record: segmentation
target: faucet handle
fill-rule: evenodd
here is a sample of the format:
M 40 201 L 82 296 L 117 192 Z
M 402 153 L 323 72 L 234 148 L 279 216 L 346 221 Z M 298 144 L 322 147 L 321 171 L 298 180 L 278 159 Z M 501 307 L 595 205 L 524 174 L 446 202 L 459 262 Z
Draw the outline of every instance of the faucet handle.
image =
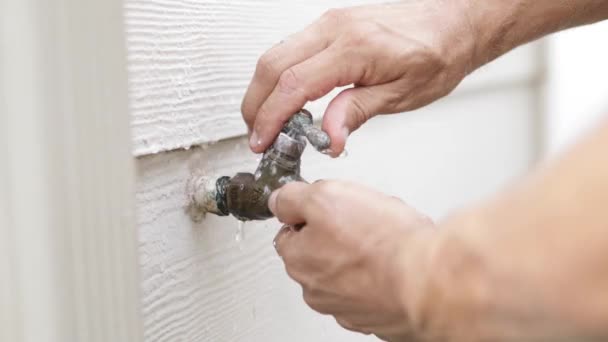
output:
M 320 152 L 326 151 L 330 147 L 331 141 L 327 133 L 313 125 L 313 118 L 311 113 L 305 109 L 301 109 L 298 113 L 294 114 L 284 127 L 283 132 L 294 138 L 305 136 L 310 143 Z
M 311 124 L 311 125 L 304 126 L 304 133 L 309 142 L 320 152 L 324 152 L 328 150 L 331 144 L 330 138 L 328 134 L 319 128 Z

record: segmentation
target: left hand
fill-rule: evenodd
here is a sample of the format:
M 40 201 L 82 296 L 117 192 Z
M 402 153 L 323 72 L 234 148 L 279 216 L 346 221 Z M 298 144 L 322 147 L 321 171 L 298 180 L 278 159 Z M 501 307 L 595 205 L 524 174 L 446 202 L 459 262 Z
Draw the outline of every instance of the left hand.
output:
M 354 85 L 340 92 L 329 104 L 324 115 L 322 128 L 331 137 L 331 145 L 327 152 L 336 158 L 343 150 L 348 136 L 374 115 L 397 113 L 417 109 L 450 93 L 468 73 L 488 61 L 481 39 L 489 30 L 477 32 L 477 23 L 471 21 L 471 1 L 417 0 L 330 10 L 302 31 L 292 35 L 284 42 L 267 51 L 259 60 L 254 75 L 243 100 L 241 111 L 250 131 L 250 148 L 257 153 L 262 153 L 271 145 L 288 119 L 309 101 L 317 100 L 337 87 Z
M 277 251 L 283 259 L 288 275 L 302 285 L 304 299 L 309 306 L 320 313 L 333 315 L 339 324 L 347 329 L 368 334 L 375 334 L 382 338 L 396 340 L 412 336 L 410 323 L 419 299 L 416 292 L 423 277 L 434 229 L 427 229 L 435 226 L 431 220 L 415 211 L 400 200 L 355 184 L 335 181 L 322 181 L 310 185 L 303 183 L 290 183 L 273 193 L 269 201 L 269 207 L 281 222 L 287 224 L 278 234 L 275 240 Z M 299 231 L 289 226 L 305 223 Z

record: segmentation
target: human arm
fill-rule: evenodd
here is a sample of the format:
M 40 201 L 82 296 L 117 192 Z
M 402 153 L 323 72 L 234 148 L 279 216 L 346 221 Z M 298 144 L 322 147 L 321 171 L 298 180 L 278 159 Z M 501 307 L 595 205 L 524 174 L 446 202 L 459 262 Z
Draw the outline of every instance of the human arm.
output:
M 354 184 L 330 181 L 311 184 L 289 184 L 272 195 L 269 206 L 281 221 L 289 224 L 306 223 L 300 231 L 283 229 L 277 237 L 277 251 L 282 256 L 289 275 L 301 284 L 306 302 L 320 312 L 333 315 L 341 325 L 351 330 L 376 334 L 390 341 L 408 340 L 507 341 L 605 340 L 608 335 L 608 169 L 608 121 L 560 159 L 541 166 L 532 174 L 492 199 L 465 209 L 436 225 L 400 201 Z
M 343 91 L 331 101 L 324 115 L 323 128 L 332 138 L 331 154 L 337 156 L 343 151 L 348 135 L 374 115 L 396 113 L 417 109 L 451 92 L 465 76 L 486 63 L 520 45 L 561 29 L 602 20 L 608 17 L 608 0 L 570 0 L 566 1 L 544 0 L 449 0 L 414 0 L 377 5 L 331 10 L 304 30 L 291 36 L 265 53 L 260 59 L 242 104 L 243 116 L 251 132 L 250 146 L 255 153 L 263 152 L 271 143 L 289 117 L 308 102 L 320 98 L 336 87 L 356 85 Z
M 465 336 L 468 330 L 482 337 L 504 336 L 511 340 L 605 340 L 608 336 L 608 155 L 608 121 L 557 161 L 541 166 L 522 182 L 491 200 L 465 210 L 441 223 L 442 230 L 438 237 L 436 257 L 437 271 L 427 289 L 426 297 L 431 298 L 440 293 L 446 294 L 441 301 L 453 310 L 451 314 L 437 309 L 425 324 L 431 326 L 447 324 Z M 444 287 L 457 282 L 460 291 L 453 291 Z

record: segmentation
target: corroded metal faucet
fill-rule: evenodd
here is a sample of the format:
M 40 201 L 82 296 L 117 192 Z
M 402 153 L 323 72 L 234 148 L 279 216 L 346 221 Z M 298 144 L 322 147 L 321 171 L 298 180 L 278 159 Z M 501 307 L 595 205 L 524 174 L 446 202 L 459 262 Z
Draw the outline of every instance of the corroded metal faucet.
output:
M 254 174 L 250 173 L 238 173 L 233 177 L 226 176 L 215 179 L 211 179 L 204 177 L 195 177 L 189 181 L 191 206 L 195 206 L 199 212 L 226 216 L 230 214 L 242 221 L 257 220 L 263 220 L 273 217 L 267 205 L 269 196 L 273 191 L 290 182 L 299 181 L 304 181 L 300 174 L 301 157 L 306 146 L 306 139 L 320 152 L 326 151 L 330 145 L 330 138 L 325 132 L 313 125 L 312 115 L 307 110 L 303 109 L 291 117 L 272 145 L 265 152 Z

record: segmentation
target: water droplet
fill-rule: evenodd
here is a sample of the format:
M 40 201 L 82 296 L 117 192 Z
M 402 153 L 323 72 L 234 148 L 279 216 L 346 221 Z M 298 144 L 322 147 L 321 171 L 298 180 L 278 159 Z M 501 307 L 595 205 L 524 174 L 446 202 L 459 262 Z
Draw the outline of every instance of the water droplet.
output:
M 242 247 L 241 242 L 245 239 L 244 228 L 245 224 L 244 222 L 239 220 L 238 223 L 236 232 L 235 236 L 235 240 L 241 250 L 242 250 Z
M 347 150 L 345 148 L 342 153 L 341 153 L 339 157 L 342 158 L 347 158 L 349 154 Z

